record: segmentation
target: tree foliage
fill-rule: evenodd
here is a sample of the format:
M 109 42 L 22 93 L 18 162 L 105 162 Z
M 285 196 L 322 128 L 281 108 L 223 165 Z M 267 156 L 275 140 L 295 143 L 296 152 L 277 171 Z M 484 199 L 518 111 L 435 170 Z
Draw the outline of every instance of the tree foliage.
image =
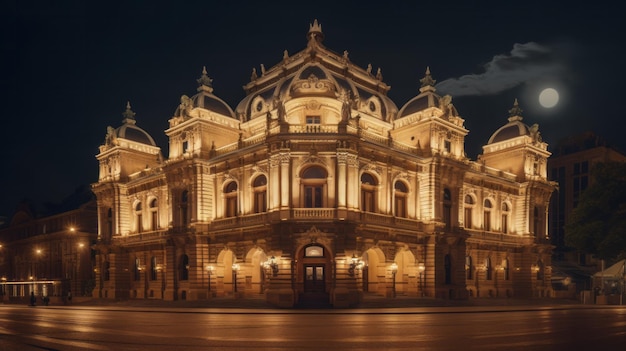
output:
M 591 171 L 592 184 L 581 193 L 577 207 L 573 210 L 565 226 L 565 243 L 569 246 L 585 252 L 593 254 L 602 259 L 620 259 L 626 256 L 626 163 L 612 162 L 596 164 Z

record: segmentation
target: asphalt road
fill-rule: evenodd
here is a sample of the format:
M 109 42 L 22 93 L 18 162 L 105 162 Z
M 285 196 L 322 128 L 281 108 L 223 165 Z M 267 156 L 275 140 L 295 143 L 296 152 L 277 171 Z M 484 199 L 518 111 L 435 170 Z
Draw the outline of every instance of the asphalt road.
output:
M 612 306 L 562 305 L 549 307 L 543 306 L 496 306 L 397 308 L 333 310 L 295 310 L 186 308 L 96 306 L 44 306 L 0 305 L 0 350 L 186 350 L 278 350 L 283 351 L 308 350 L 569 350 L 623 349 L 626 344 L 626 306 Z

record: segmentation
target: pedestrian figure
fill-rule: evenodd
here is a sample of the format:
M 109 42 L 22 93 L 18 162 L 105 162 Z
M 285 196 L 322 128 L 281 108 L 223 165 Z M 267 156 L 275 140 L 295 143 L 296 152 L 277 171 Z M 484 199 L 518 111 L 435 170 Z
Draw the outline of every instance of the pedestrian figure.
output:
M 48 306 L 49 304 L 49 298 L 47 295 L 43 297 L 43 301 L 45 306 Z
M 36 297 L 34 293 L 34 291 L 31 292 L 30 301 L 30 306 L 35 306 L 36 302 Z

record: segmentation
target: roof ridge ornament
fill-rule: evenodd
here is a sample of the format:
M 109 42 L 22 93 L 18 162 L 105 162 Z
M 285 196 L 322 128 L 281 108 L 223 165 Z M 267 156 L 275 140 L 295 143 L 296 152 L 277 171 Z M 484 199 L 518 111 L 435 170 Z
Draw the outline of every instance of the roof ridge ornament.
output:
M 127 101 L 126 108 L 126 109 L 122 114 L 122 116 L 125 118 L 122 120 L 122 124 L 123 123 L 135 124 L 136 122 L 135 118 L 133 117 L 137 114 L 133 111 L 132 112 L 131 106 L 129 101 Z
M 310 26 L 309 30 L 307 34 L 307 37 L 310 43 L 313 39 L 316 42 L 321 43 L 324 38 L 324 33 L 323 35 L 321 24 L 318 23 L 317 19 L 315 19 L 313 24 L 310 24 Z
M 197 91 L 206 91 L 210 93 L 213 91 L 212 84 L 212 80 L 207 74 L 206 66 L 203 66 L 203 68 L 201 76 L 197 81 L 199 85 L 197 89 Z
M 521 115 L 523 111 L 519 106 L 518 100 L 519 99 L 515 98 L 513 106 L 508 112 L 509 112 L 509 116 L 508 120 L 511 122 L 518 120 L 522 120 L 522 116 Z

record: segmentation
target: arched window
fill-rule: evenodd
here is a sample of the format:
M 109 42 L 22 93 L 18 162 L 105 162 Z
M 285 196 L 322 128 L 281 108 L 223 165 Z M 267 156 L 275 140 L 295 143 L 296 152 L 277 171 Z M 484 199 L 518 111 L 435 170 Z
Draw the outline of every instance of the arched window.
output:
M 407 205 L 408 189 L 405 183 L 401 181 L 396 181 L 394 185 L 394 212 L 396 217 L 400 217 L 407 218 Z
M 189 278 L 189 256 L 185 254 L 184 253 L 181 257 L 180 274 L 180 280 L 188 280 Z
M 486 275 L 485 279 L 487 280 L 491 280 L 492 278 L 492 270 L 491 261 L 489 257 L 487 257 L 484 264 L 485 266 L 485 275 Z
M 475 205 L 473 197 L 471 195 L 467 194 L 464 198 L 464 227 L 470 229 L 472 228 L 472 216 L 474 205 Z
M 504 280 L 509 280 L 510 278 L 509 264 L 509 260 L 508 259 L 504 259 L 502 262 L 502 266 L 503 270 Z
M 231 181 L 224 186 L 225 213 L 225 217 L 232 217 L 237 216 L 238 212 L 238 186 L 235 181 Z
M 445 226 L 445 228 L 447 231 L 451 230 L 451 226 L 452 199 L 451 192 L 448 188 L 444 188 L 443 193 L 443 213 L 442 215 Z
M 105 261 L 104 264 L 104 273 L 103 280 L 105 281 L 109 281 L 110 279 L 110 263 L 109 261 Z
M 152 280 L 157 280 L 158 275 L 157 274 L 158 271 L 157 266 L 157 258 L 154 256 L 152 256 L 151 258 L 151 262 L 150 273 L 151 271 L 150 278 Z
M 509 212 L 510 210 L 508 204 L 505 202 L 503 202 L 501 208 L 501 216 L 502 214 L 501 224 L 502 232 L 506 234 L 507 232 L 508 234 L 508 230 L 509 222 L 508 224 Z
M 135 214 L 136 228 L 136 232 L 139 233 L 143 232 L 143 227 L 142 208 L 142 204 L 143 203 L 139 202 L 135 205 Z
M 189 191 L 185 190 L 181 193 L 180 208 L 180 215 L 181 225 L 183 226 L 187 226 L 188 220 L 188 192 Z
M 150 208 L 151 228 L 153 230 L 157 230 L 158 228 L 158 207 L 157 200 L 156 198 L 151 200 L 150 204 Z
M 485 231 L 491 231 L 491 214 L 492 204 L 490 200 L 485 198 L 484 202 L 483 223 L 483 227 Z
M 376 190 L 378 184 L 375 178 L 371 174 L 367 173 L 363 173 L 361 176 L 361 210 L 367 212 L 376 212 Z
M 267 180 L 265 175 L 260 175 L 255 178 L 253 182 L 254 204 L 254 213 L 261 213 L 267 211 Z
M 108 238 L 105 239 L 110 240 L 113 234 L 113 221 L 112 210 L 110 207 L 107 211 L 107 226 L 106 233 L 108 234 Z
M 541 212 L 539 208 L 535 206 L 533 212 L 533 229 L 535 237 L 540 237 L 543 233 L 542 222 L 543 224 L 542 218 L 540 214 Z
M 135 260 L 133 270 L 134 281 L 139 281 L 141 276 L 140 275 L 141 271 L 140 266 L 140 260 L 139 258 L 135 258 Z
M 444 262 L 445 280 L 445 284 L 451 284 L 452 282 L 452 278 L 451 280 L 452 275 L 451 258 L 449 254 L 446 254 L 444 258 Z
M 324 195 L 326 191 L 327 173 L 325 169 L 316 166 L 306 168 L 302 173 L 301 180 L 301 190 L 303 195 L 301 198 L 302 206 L 306 208 L 319 208 L 324 207 L 325 199 Z

